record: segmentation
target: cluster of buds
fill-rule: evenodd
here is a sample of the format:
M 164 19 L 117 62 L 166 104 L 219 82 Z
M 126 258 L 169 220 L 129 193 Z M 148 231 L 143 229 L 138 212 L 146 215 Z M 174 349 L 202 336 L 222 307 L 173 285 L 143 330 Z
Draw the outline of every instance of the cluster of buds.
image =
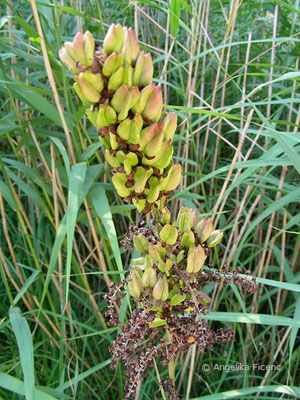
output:
M 178 186 L 181 176 L 181 166 L 172 163 L 173 147 L 173 139 L 177 124 L 177 113 L 163 113 L 163 103 L 161 87 L 155 85 L 153 81 L 153 66 L 151 54 L 141 51 L 137 38 L 132 28 L 123 27 L 119 24 L 112 24 L 107 33 L 103 42 L 103 49 L 94 39 L 90 32 L 76 34 L 72 43 L 67 41 L 59 53 L 60 59 L 74 75 L 75 82 L 74 87 L 77 94 L 83 103 L 92 106 L 85 111 L 92 124 L 98 129 L 99 137 L 105 148 L 105 159 L 113 169 L 112 181 L 119 195 L 124 198 L 126 202 L 132 201 L 139 211 L 145 213 L 149 212 L 154 204 L 161 209 L 166 205 L 168 195 Z
M 163 303 L 174 309 L 183 313 L 195 309 L 191 304 L 197 298 L 201 304 L 207 303 L 207 296 L 199 291 L 190 291 L 187 284 L 197 281 L 211 248 L 215 246 L 221 241 L 223 234 L 220 230 L 213 230 L 213 225 L 210 218 L 203 218 L 199 220 L 198 210 L 181 207 L 176 222 L 172 224 L 170 211 L 166 208 L 156 211 L 153 226 L 140 229 L 132 238 L 134 247 L 143 257 L 131 260 L 132 267 L 128 284 L 129 293 L 135 299 L 148 299 L 151 310 L 156 310 L 156 318 L 149 326 L 154 327 L 167 324 L 167 320 L 163 316 Z

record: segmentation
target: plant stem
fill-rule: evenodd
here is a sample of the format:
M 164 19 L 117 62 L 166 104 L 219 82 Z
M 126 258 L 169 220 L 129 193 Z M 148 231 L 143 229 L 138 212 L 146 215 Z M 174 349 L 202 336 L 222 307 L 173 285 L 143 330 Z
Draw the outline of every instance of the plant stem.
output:
M 168 368 L 169 376 L 173 383 L 175 382 L 175 358 L 173 358 L 169 361 L 168 366 Z
M 162 397 L 163 400 L 167 400 L 163 387 L 162 387 L 160 375 L 159 373 L 155 359 L 153 359 L 156 372 L 160 388 Z
M 174 384 L 175 382 L 175 359 L 174 357 L 169 361 L 168 366 L 169 378 L 171 379 Z M 171 333 L 167 329 L 167 340 L 171 343 L 173 341 L 173 337 Z

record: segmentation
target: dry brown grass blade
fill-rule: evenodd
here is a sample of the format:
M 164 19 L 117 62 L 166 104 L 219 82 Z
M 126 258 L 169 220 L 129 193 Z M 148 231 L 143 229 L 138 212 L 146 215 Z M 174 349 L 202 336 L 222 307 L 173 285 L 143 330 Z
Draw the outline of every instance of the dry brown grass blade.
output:
M 6 214 L 1 190 L 0 191 L 0 209 L 1 213 L 3 230 L 4 234 L 10 253 L 14 266 L 16 269 L 20 283 L 21 283 L 22 286 L 24 284 L 24 280 L 18 263 L 15 254 L 8 230 L 6 218 Z
M 196 348 L 197 348 L 195 344 L 193 345 L 192 346 L 191 353 L 191 357 L 190 368 L 189 373 L 187 386 L 186 393 L 186 400 L 189 400 L 192 386 L 193 379 L 195 374 L 195 366 Z
M 195 56 L 197 49 L 199 49 L 201 45 L 202 37 L 199 32 L 202 32 L 200 25 L 201 17 L 201 13 L 203 4 L 201 1 L 198 6 L 198 10 L 193 13 L 194 17 L 191 22 L 192 28 L 192 33 L 189 37 L 191 59 Z M 199 62 L 199 60 L 195 61 L 191 61 L 189 64 L 188 73 L 188 77 L 186 91 L 186 96 L 187 101 L 186 103 L 187 107 L 193 107 L 195 87 L 197 82 Z M 188 127 L 192 120 L 192 116 L 190 116 L 185 122 L 181 129 L 187 129 L 186 134 L 186 140 L 184 146 L 183 153 L 183 157 L 188 160 L 189 156 L 189 139 L 191 135 Z M 188 162 L 185 162 L 183 166 L 183 176 L 181 186 L 186 187 L 187 186 L 188 170 Z M 180 146 L 178 151 L 180 154 Z
M 242 237 L 245 232 L 255 210 L 261 198 L 261 195 L 258 195 L 254 201 L 248 212 L 246 217 L 244 223 L 241 228 L 239 234 L 232 244 L 230 253 L 229 254 L 227 260 L 227 261 L 229 265 L 234 256 L 235 252 Z M 212 297 L 211 307 L 212 311 L 215 308 L 217 299 L 220 292 L 223 286 L 222 284 L 219 284 L 215 286 L 214 291 Z
M 237 14 L 240 5 L 238 0 L 234 2 L 232 8 L 232 12 L 230 13 L 230 17 L 228 27 L 226 33 L 226 38 L 223 43 L 226 44 L 227 38 L 229 38 L 228 43 L 229 47 L 227 49 L 226 59 L 225 66 L 223 72 L 226 77 L 228 74 L 228 70 L 230 61 L 231 51 L 231 47 Z M 216 139 L 216 142 L 214 150 L 212 165 L 212 171 L 215 171 L 219 152 L 221 131 L 222 127 L 221 120 L 218 124 L 218 135 Z M 222 87 L 221 96 L 221 100 L 220 107 L 223 108 L 225 104 L 226 88 L 226 83 Z M 214 183 L 213 185 L 214 180 L 212 180 L 210 195 L 213 191 Z
M 184 381 L 188 367 L 191 355 L 192 347 L 190 347 L 184 358 L 184 362 L 181 361 L 182 367 L 182 368 L 181 372 L 180 377 L 177 388 L 180 393 L 180 390 Z M 183 354 L 181 354 L 181 358 L 183 359 Z
M 217 95 L 220 77 L 223 62 L 226 50 L 225 44 L 227 43 L 228 38 L 231 34 L 236 19 L 236 15 L 239 7 L 239 0 L 234 0 L 234 4 L 231 10 L 230 9 L 230 14 L 225 33 L 223 41 L 224 46 L 221 51 L 219 62 L 215 79 L 214 86 L 212 94 L 211 107 L 215 108 L 216 97 Z M 208 121 L 203 148 L 202 154 L 202 158 L 205 158 L 207 149 L 208 138 L 210 131 L 211 116 L 209 116 Z M 225 80 L 227 75 L 225 69 Z
M 231 166 L 226 177 L 223 185 L 218 197 L 218 199 L 213 209 L 214 226 L 217 226 L 220 216 L 221 211 L 222 212 L 224 205 L 225 207 L 225 202 L 224 200 L 222 206 L 219 210 L 219 207 L 223 198 L 223 196 L 228 186 L 237 161 L 241 151 L 244 141 L 246 133 L 249 128 L 253 115 L 254 111 L 255 110 L 251 109 L 248 115 L 246 124 L 241 135 L 240 141 L 232 161 Z
M 62 105 L 61 105 L 57 90 L 47 51 L 46 46 L 38 11 L 35 0 L 31 0 L 31 5 L 36 25 L 40 40 L 44 61 L 47 74 L 49 81 L 53 94 L 55 102 L 62 124 L 65 134 L 67 142 L 68 150 L 70 158 L 72 164 L 75 164 L 76 162 L 74 151 L 70 135 L 66 121 L 64 115 Z

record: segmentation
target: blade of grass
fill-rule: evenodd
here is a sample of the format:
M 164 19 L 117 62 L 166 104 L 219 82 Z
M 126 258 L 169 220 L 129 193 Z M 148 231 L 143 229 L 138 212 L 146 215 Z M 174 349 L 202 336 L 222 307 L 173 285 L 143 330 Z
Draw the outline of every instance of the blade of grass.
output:
M 41 271 L 37 270 L 36 269 L 24 283 L 17 295 L 15 297 L 13 301 L 14 305 L 16 305 L 21 298 L 26 292 L 28 289 L 37 278 Z
M 104 368 L 108 365 L 110 364 L 111 360 L 109 359 L 105 361 L 96 365 L 88 370 L 80 374 L 75 378 L 60 385 L 57 389 L 61 391 L 65 390 L 75 383 L 75 379 L 77 383 L 85 379 L 92 374 Z
M 266 208 L 250 225 L 245 233 L 242 238 L 236 251 L 235 258 L 233 262 L 233 266 L 237 265 L 239 259 L 239 255 L 242 250 L 246 240 L 249 235 L 257 225 L 263 221 L 266 217 L 270 215 L 275 211 L 280 210 L 285 207 L 289 204 L 294 202 L 298 202 L 300 195 L 300 189 L 296 189 L 291 192 Z
M 191 399 L 192 400 L 223 400 L 227 399 L 240 398 L 248 395 L 254 393 L 279 393 L 288 395 L 293 396 L 296 398 L 300 398 L 300 389 L 296 387 L 292 386 L 280 385 L 268 385 L 266 386 L 258 386 L 247 388 L 232 390 L 224 392 L 211 395 L 203 396 Z
M 8 374 L 1 372 L 0 373 L 0 387 L 1 387 L 16 394 L 25 396 L 25 384 L 20 380 Z M 38 389 L 37 389 L 38 388 L 34 389 L 34 399 L 45 400 L 58 400 L 58 397 L 54 397 L 51 395 L 43 391 L 42 388 Z
M 263 325 L 282 326 L 290 326 L 298 328 L 300 327 L 300 320 L 292 318 L 281 316 L 277 316 L 265 314 L 242 313 L 222 312 L 210 312 L 209 314 L 202 317 L 203 319 L 226 322 L 250 323 Z
M 83 186 L 85 180 L 86 172 L 86 163 L 80 163 L 72 166 L 70 174 L 70 179 L 68 196 L 67 223 L 66 230 L 67 228 L 67 256 L 66 267 L 65 298 L 66 304 L 67 304 L 69 293 L 69 289 L 71 268 L 72 252 L 76 221 L 78 212 L 80 205 L 80 197 Z
M 182 4 L 182 0 L 171 0 L 170 9 L 170 31 L 174 39 L 175 38 L 176 38 L 178 33 L 180 21 L 180 16 Z
M 292 361 L 292 355 L 296 340 L 299 328 L 300 327 L 293 326 L 291 331 L 289 343 L 289 371 L 292 365 L 291 363 Z M 299 322 L 300 318 L 300 295 L 299 297 L 296 304 L 294 315 L 294 319 Z
M 22 369 L 24 378 L 24 389 L 26 400 L 34 400 L 35 383 L 34 370 L 34 365 L 33 344 L 32 337 L 29 326 L 25 318 L 21 315 L 21 311 L 18 307 L 14 307 L 9 309 L 9 316 L 12 327 L 14 333 L 16 338 L 20 356 Z
M 112 249 L 115 260 L 122 279 L 124 279 L 124 271 L 122 262 L 120 252 L 117 236 L 113 220 L 112 215 L 105 191 L 101 184 L 96 184 L 92 191 L 92 198 L 94 207 L 104 226 L 108 235 Z

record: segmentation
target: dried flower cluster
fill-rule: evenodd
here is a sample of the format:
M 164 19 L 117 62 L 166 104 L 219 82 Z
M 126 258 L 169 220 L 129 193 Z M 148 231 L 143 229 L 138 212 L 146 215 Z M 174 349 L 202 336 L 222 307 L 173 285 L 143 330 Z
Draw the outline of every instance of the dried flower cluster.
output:
M 110 320 L 109 325 L 119 325 L 119 310 L 127 289 L 136 305 L 127 324 L 121 327 L 122 333 L 118 334 L 110 349 L 112 356 L 111 368 L 115 368 L 118 359 L 124 362 L 128 379 L 125 386 L 126 399 L 134 398 L 138 384 L 148 373 L 147 368 L 154 366 L 155 359 L 161 359 L 161 364 L 169 366 L 169 377 L 160 382 L 162 388 L 169 393 L 170 399 L 179 399 L 174 384 L 174 360 L 179 351 L 186 351 L 195 342 L 201 351 L 212 348 L 216 342 L 226 343 L 234 338 L 232 329 L 212 331 L 203 316 L 208 313 L 208 306 L 211 300 L 203 289 L 208 283 L 217 282 L 242 284 L 247 292 L 254 292 L 256 285 L 255 279 L 239 275 L 240 270 L 230 273 L 227 264 L 219 271 L 203 267 L 212 249 L 222 240 L 223 232 L 214 229 L 211 219 L 200 218 L 197 210 L 182 207 L 174 221 L 167 206 L 168 195 L 178 186 L 181 176 L 181 166 L 172 164 L 173 138 L 177 124 L 177 117 L 175 113 L 164 114 L 161 88 L 153 83 L 153 67 L 151 55 L 141 51 L 133 29 L 113 24 L 109 29 L 103 43 L 102 50 L 89 32 L 77 33 L 72 43 L 66 42 L 60 52 L 60 58 L 75 76 L 75 89 L 82 102 L 91 106 L 86 112 L 91 123 L 98 129 L 100 140 L 105 148 L 105 158 L 112 168 L 112 181 L 119 195 L 127 201 L 132 201 L 139 212 L 152 213 L 152 220 L 147 224 L 143 220 L 139 226 L 132 226 L 121 243 L 130 251 L 134 247 L 142 256 L 131 260 L 131 267 L 126 277 L 118 286 L 112 284 L 109 293 L 105 296 L 108 306 L 107 316 Z
M 110 349 L 112 354 L 112 367 L 116 367 L 116 360 L 120 359 L 124 362 L 128 379 L 126 386 L 126 400 L 134 396 L 137 385 L 147 374 L 147 367 L 152 367 L 154 359 L 161 358 L 161 365 L 169 365 L 180 351 L 184 352 L 196 342 L 201 352 L 212 348 L 216 342 L 226 343 L 234 338 L 232 329 L 212 331 L 203 316 L 207 314 L 211 299 L 203 291 L 204 287 L 212 282 L 217 282 L 241 284 L 247 292 L 252 293 L 256 287 L 256 279 L 247 277 L 250 272 L 246 271 L 244 276 L 240 275 L 241 270 L 230 272 L 227 264 L 217 271 L 210 268 L 202 268 L 211 250 L 222 238 L 223 234 L 218 230 L 213 230 L 212 220 L 204 218 L 200 219 L 197 210 L 182 207 L 175 223 L 171 223 L 171 215 L 166 207 L 162 211 L 154 210 L 154 217 L 147 226 L 142 220 L 140 226 L 131 227 L 121 243 L 128 248 L 135 247 L 142 257 L 132 260 L 127 280 L 123 280 L 117 288 L 113 283 L 110 293 L 105 297 L 110 307 L 106 317 L 111 317 L 110 324 L 119 326 L 117 308 L 125 294 L 125 283 L 127 282 L 129 292 L 136 302 L 136 307 L 128 323 L 122 327 L 122 333 L 117 336 Z M 171 379 L 161 383 L 172 399 L 179 399 Z
M 207 308 L 210 302 L 210 298 L 202 292 L 203 288 L 211 282 L 228 284 L 232 281 L 236 284 L 241 284 L 247 292 L 252 293 L 257 286 L 254 278 L 240 276 L 238 272 L 231 273 L 227 265 L 220 271 L 213 271 L 209 269 L 202 269 L 191 277 L 184 272 L 181 276 L 181 292 L 187 295 L 185 300 L 176 306 L 172 306 L 170 297 L 166 300 L 153 300 L 149 290 L 144 290 L 139 297 L 135 299 L 136 307 L 126 325 L 121 326 L 122 333 L 118 334 L 110 349 L 112 356 L 112 368 L 116 367 L 117 360 L 122 360 L 126 368 L 125 372 L 128 378 L 125 389 L 126 393 L 125 399 L 134 398 L 138 383 L 146 377 L 148 373 L 147 368 L 152 368 L 156 359 L 161 358 L 161 365 L 167 365 L 181 352 L 186 352 L 191 345 L 196 343 L 202 353 L 207 349 L 212 349 L 216 342 L 225 343 L 233 339 L 234 332 L 232 328 L 224 329 L 219 329 L 215 332 L 209 328 L 208 322 L 202 317 L 209 312 Z M 109 293 L 104 297 L 108 303 L 108 311 L 106 316 L 110 318 L 109 325 L 120 325 L 118 318 L 118 309 L 125 294 L 125 280 L 117 287 L 113 282 Z M 164 379 L 161 384 L 165 391 L 169 392 L 169 397 L 174 400 L 179 399 L 172 379 Z M 178 279 L 176 272 L 172 278 L 176 286 Z M 130 242 L 130 238 L 126 237 L 126 243 Z M 247 270 L 245 275 L 250 275 Z M 162 273 L 157 270 L 158 274 Z

